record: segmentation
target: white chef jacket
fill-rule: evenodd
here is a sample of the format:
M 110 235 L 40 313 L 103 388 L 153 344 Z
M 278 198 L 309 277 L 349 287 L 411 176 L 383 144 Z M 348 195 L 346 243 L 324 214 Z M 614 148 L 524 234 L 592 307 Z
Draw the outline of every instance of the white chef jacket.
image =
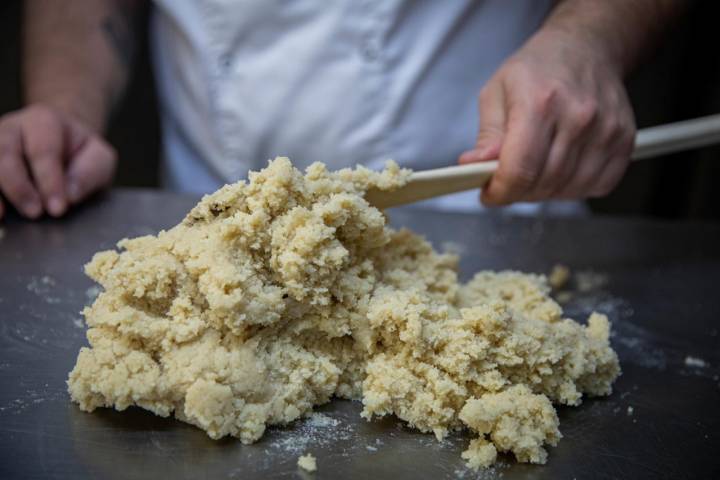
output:
M 473 146 L 478 127 L 477 93 L 491 75 L 539 26 L 553 4 L 548 0 L 157 0 L 152 25 L 153 52 L 163 128 L 163 180 L 167 187 L 180 191 L 206 193 L 224 184 L 247 177 L 247 171 L 262 169 L 274 156 L 286 155 L 301 169 L 318 160 L 334 169 L 362 164 L 377 169 L 390 157 L 406 168 L 423 169 L 453 165 L 459 154 Z M 457 209 L 478 208 L 477 191 L 433 201 L 432 205 Z

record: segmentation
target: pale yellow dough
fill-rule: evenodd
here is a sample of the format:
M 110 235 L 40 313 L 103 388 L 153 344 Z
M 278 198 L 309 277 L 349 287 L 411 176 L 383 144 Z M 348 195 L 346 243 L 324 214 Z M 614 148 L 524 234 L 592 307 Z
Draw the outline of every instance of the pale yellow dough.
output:
M 178 226 L 155 235 L 120 241 L 119 250 L 96 253 L 85 271 L 105 289 L 85 312 L 90 348 L 82 348 L 68 382 L 70 394 L 84 411 L 106 406 L 122 410 L 134 404 L 162 416 L 171 415 L 204 429 L 213 439 L 233 434 L 247 444 L 260 438 L 268 425 L 291 423 L 334 396 L 362 400 L 364 418 L 394 414 L 419 430 L 444 438 L 450 431 L 469 427 L 477 436 L 463 456 L 473 468 L 493 464 L 497 452 L 510 451 L 521 462 L 545 463 L 545 445 L 554 445 L 561 437 L 553 404 L 579 405 L 583 394 L 608 395 L 619 372 L 618 359 L 608 343 L 609 323 L 605 316 L 593 313 L 586 327 L 562 316 L 562 308 L 550 298 L 546 277 L 512 272 L 480 272 L 465 286 L 457 282 L 456 256 L 436 253 L 426 241 L 410 231 L 389 229 L 384 214 L 366 203 L 362 195 L 370 187 L 389 189 L 402 185 L 410 174 L 391 162 L 381 174 L 362 168 L 329 173 L 321 163 L 310 166 L 304 176 L 285 158 L 278 158 L 246 182 L 229 185 L 204 198 Z
M 309 472 L 313 472 L 317 471 L 317 462 L 315 457 L 311 454 L 307 454 L 299 457 L 297 464 L 300 468 Z

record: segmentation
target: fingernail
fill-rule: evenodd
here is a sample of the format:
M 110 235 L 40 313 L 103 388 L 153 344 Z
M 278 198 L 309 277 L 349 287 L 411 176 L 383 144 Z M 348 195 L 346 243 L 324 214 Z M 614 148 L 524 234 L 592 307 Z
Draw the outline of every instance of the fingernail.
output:
M 55 216 L 59 216 L 63 214 L 65 210 L 66 206 L 64 200 L 59 197 L 51 197 L 48 202 L 48 209 L 51 215 Z
M 40 203 L 36 201 L 29 201 L 25 203 L 24 202 L 22 210 L 24 211 L 25 215 L 33 219 L 38 217 L 42 212 L 42 207 Z

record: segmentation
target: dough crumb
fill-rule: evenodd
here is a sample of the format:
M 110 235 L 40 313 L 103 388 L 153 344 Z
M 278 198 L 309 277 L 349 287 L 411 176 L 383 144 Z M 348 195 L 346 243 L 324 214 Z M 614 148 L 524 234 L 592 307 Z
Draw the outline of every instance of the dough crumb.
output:
M 555 296 L 557 302 L 561 304 L 562 305 L 566 304 L 573 300 L 574 296 L 572 292 L 566 290 L 558 292 Z
M 584 293 L 597 290 L 601 288 L 607 284 L 608 279 L 606 274 L 604 274 L 592 271 L 581 271 L 574 274 L 574 276 L 578 291 Z
M 462 456 L 473 469 L 492 465 L 498 453 L 509 452 L 520 462 L 545 463 L 548 448 L 561 439 L 555 404 L 577 406 L 585 395 L 609 395 L 620 370 L 617 357 L 609 344 L 610 324 L 606 316 L 595 312 L 582 324 L 564 316 L 562 307 L 552 299 L 546 276 L 509 271 L 480 271 L 467 283 L 458 282 L 458 256 L 437 251 L 417 233 L 389 228 L 385 214 L 367 203 L 363 195 L 369 188 L 394 189 L 406 182 L 410 172 L 390 162 L 382 173 L 360 167 L 331 172 L 317 162 L 302 173 L 281 156 L 246 181 L 226 186 L 199 201 L 179 225 L 158 234 L 120 240 L 117 250 L 98 252 L 84 269 L 100 286 L 92 304 L 83 310 L 90 347 L 82 347 L 67 383 L 71 397 L 85 412 L 106 406 L 121 410 L 136 405 L 163 417 L 171 416 L 204 429 L 213 440 L 232 435 L 249 444 L 259 439 L 270 425 L 284 425 L 309 416 L 308 425 L 336 428 L 337 420 L 311 411 L 335 397 L 362 401 L 364 419 L 393 415 L 442 441 L 452 431 L 468 428 L 475 436 Z
M 688 366 L 698 368 L 703 368 L 707 366 L 707 362 L 700 358 L 691 356 L 686 356 L 685 360 L 684 361 L 685 365 Z
M 560 264 L 556 264 L 551 271 L 548 277 L 548 281 L 550 285 L 554 290 L 558 290 L 564 287 L 567 283 L 570 277 L 570 270 L 567 266 Z
M 628 406 L 627 410 L 627 414 L 628 416 L 632 416 L 634 413 L 634 408 L 632 406 Z
M 313 472 L 317 471 L 317 462 L 315 457 L 311 454 L 307 454 L 299 457 L 298 460 L 297 465 L 302 469 L 309 472 Z

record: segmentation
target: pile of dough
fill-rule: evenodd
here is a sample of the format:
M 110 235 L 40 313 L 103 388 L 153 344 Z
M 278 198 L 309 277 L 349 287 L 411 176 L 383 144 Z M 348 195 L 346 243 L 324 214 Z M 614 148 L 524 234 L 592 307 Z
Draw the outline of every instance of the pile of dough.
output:
M 520 462 L 545 463 L 545 445 L 555 445 L 561 436 L 553 403 L 579 405 L 583 394 L 606 395 L 619 372 L 618 358 L 608 344 L 609 324 L 605 315 L 592 314 L 586 327 L 563 317 L 561 307 L 551 299 L 545 277 L 514 272 L 480 272 L 466 284 L 457 283 L 456 256 L 436 253 L 428 242 L 410 231 L 389 229 L 384 215 L 362 198 L 368 188 L 390 189 L 406 183 L 409 172 L 390 162 L 382 173 L 361 168 L 329 172 L 318 162 L 302 174 L 285 158 L 278 158 L 244 182 L 226 186 L 205 198 L 176 227 L 153 236 L 121 240 L 118 250 L 97 253 L 85 271 L 105 289 L 85 312 L 90 348 L 82 348 L 68 381 L 70 396 L 86 412 L 102 406 L 122 410 L 133 405 L 196 425 L 216 439 L 232 434 L 248 444 L 260 438 L 268 425 L 291 423 L 334 396 L 362 400 L 364 418 L 394 414 L 422 432 L 432 432 L 440 439 L 453 430 L 468 428 L 478 435 L 463 455 L 473 467 L 491 465 L 499 452 L 511 451 Z

